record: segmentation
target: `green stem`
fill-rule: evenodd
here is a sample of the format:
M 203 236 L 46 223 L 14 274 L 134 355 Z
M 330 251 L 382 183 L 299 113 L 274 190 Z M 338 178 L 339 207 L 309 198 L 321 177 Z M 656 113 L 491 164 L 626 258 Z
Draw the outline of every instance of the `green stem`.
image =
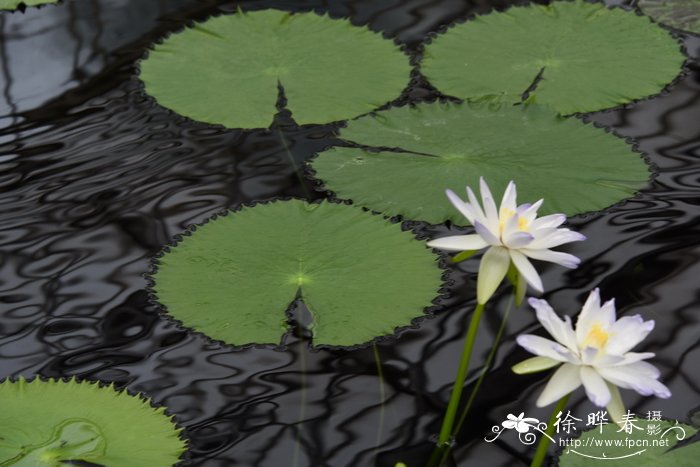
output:
M 514 296 L 512 296 L 508 303 L 506 310 L 500 324 L 492 346 L 479 377 L 475 385 L 470 394 L 465 407 L 461 414 L 456 427 L 452 433 L 453 436 L 460 432 L 466 419 L 471 407 L 480 388 L 486 376 L 497 351 L 506 326 L 507 321 L 514 301 Z M 444 466 L 453 445 L 449 445 L 443 452 L 438 467 Z
M 477 304 L 470 321 L 466 336 L 457 374 L 448 405 L 438 438 L 438 448 L 441 449 L 449 445 L 452 435 L 454 422 L 459 405 L 463 388 L 467 375 L 472 352 L 474 345 L 478 327 L 484 310 L 484 304 Z
M 546 436 L 542 436 L 538 444 L 535 454 L 529 467 L 540 467 L 546 457 L 550 441 L 549 437 L 553 436 L 555 429 L 555 424 L 559 413 L 563 411 L 570 397 L 571 393 L 569 393 L 561 398 L 556 405 L 551 413 L 550 418 L 545 431 Z

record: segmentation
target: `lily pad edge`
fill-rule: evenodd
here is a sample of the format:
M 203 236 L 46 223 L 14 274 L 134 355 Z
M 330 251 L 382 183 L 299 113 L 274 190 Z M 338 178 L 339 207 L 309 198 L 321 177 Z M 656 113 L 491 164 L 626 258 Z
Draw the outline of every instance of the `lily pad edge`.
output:
M 146 404 L 153 410 L 158 411 L 162 409 L 161 413 L 172 423 L 178 439 L 184 443 L 184 449 L 178 458 L 178 465 L 191 460 L 191 444 L 188 435 L 189 429 L 182 424 L 177 415 L 171 412 L 170 407 L 156 402 L 144 392 L 134 390 L 128 386 L 117 388 L 114 381 L 94 380 L 78 376 L 47 377 L 42 375 L 37 374 L 27 377 L 20 374 L 0 378 L 0 384 L 7 382 L 16 383 L 22 382 L 31 383 L 38 380 L 45 383 L 56 382 L 69 383 L 72 381 L 77 384 L 86 384 L 95 386 L 101 389 L 105 388 L 116 393 L 125 393 L 130 396 L 138 399 Z
M 24 2 L 20 3 L 21 7 L 17 7 L 9 9 L 7 8 L 0 8 L 0 14 L 5 13 L 9 13 L 11 14 L 19 12 L 19 13 L 24 14 L 27 10 L 32 9 L 41 9 L 50 6 L 54 6 L 62 4 L 66 0 L 44 0 L 46 2 L 34 5 L 29 5 Z

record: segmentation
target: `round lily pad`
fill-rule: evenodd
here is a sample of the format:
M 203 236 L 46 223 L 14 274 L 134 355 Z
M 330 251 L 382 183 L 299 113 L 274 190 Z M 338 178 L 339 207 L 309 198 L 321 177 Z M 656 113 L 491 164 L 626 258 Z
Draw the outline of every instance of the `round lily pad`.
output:
M 687 467 L 697 467 L 700 454 L 700 444 L 690 439 L 698 432 L 694 427 L 671 420 L 647 420 L 641 415 L 633 416 L 626 428 L 610 423 L 582 432 L 580 436 L 568 442 L 567 447 L 560 452 L 558 465 L 562 467 L 589 467 L 600 460 L 605 466 L 618 467 L 656 467 L 660 466 Z
M 519 200 L 533 202 L 544 197 L 545 202 L 540 212 L 574 214 L 600 210 L 632 195 L 647 183 L 650 174 L 642 158 L 622 139 L 577 119 L 565 119 L 540 106 L 526 106 L 434 103 L 395 108 L 352 121 L 341 131 L 340 138 L 379 150 L 350 147 L 337 147 L 328 149 L 311 162 L 317 177 L 339 197 L 388 215 L 401 215 L 409 219 L 438 223 L 448 220 L 462 225 L 466 221 L 445 198 L 445 188 L 461 192 L 468 186 L 476 187 L 481 175 L 496 193 L 502 193 L 510 179 L 516 182 Z
M 47 4 L 53 4 L 58 2 L 60 0 L 0 0 L 0 10 L 13 10 L 17 9 L 20 5 L 31 6 L 37 6 Z
M 213 338 L 234 345 L 259 344 L 279 344 L 282 336 L 288 329 L 285 312 L 298 295 L 312 314 L 313 322 L 310 328 L 315 345 L 347 346 L 364 343 L 375 337 L 393 333 L 396 327 L 409 325 L 437 295 L 442 282 L 436 256 L 409 232 L 402 231 L 400 226 L 351 206 L 330 203 L 310 204 L 296 199 L 248 207 L 206 223 L 160 257 L 153 277 L 155 295 L 170 314 L 184 324 Z
M 146 91 L 162 105 L 192 119 L 233 128 L 259 128 L 269 126 L 276 111 L 278 85 L 282 87 L 294 120 L 299 124 L 319 124 L 351 118 L 370 111 L 398 97 L 409 81 L 410 69 L 407 56 L 391 41 L 365 27 L 358 27 L 343 19 L 333 19 L 313 13 L 292 14 L 274 9 L 215 17 L 170 37 L 151 51 L 147 59 L 141 63 L 141 75 Z
M 185 443 L 180 437 L 180 431 L 163 409 L 152 407 L 147 399 L 117 391 L 112 386 L 100 387 L 98 383 L 86 382 L 35 379 L 31 382 L 21 378 L 17 381 L 4 380 L 0 385 L 0 465 L 23 467 L 62 467 L 70 464 L 145 467 L 169 467 L 179 462 L 180 455 L 185 451 Z
M 667 32 L 645 17 L 617 8 L 608 9 L 604 4 L 593 4 L 582 1 L 565 2 L 557 1 L 547 6 L 533 5 L 512 8 L 503 13 L 492 13 L 455 26 L 426 46 L 422 69 L 426 77 L 443 93 L 469 100 L 489 99 L 512 103 L 522 101 L 526 95 L 529 101 L 549 105 L 564 115 L 580 112 L 589 112 L 615 106 L 658 93 L 680 72 L 684 59 L 678 42 Z
M 636 3 L 642 12 L 648 15 L 658 22 L 675 28 L 700 34 L 700 0 L 640 0 Z

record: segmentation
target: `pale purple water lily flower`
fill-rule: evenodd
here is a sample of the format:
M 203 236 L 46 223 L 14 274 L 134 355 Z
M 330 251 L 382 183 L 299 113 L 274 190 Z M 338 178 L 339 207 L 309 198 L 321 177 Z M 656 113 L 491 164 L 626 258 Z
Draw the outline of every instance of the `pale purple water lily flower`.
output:
M 632 389 L 645 396 L 654 395 L 661 398 L 670 398 L 671 391 L 658 380 L 660 374 L 656 367 L 644 361 L 656 355 L 649 352 L 640 353 L 628 351 L 638 344 L 651 332 L 655 324 L 653 320 L 646 321 L 639 315 L 616 318 L 614 300 L 609 300 L 601 306 L 598 288 L 590 293 L 581 311 L 574 330 L 570 317 L 559 318 L 545 300 L 530 298 L 529 303 L 536 311 L 537 319 L 555 340 L 527 334 L 518 336 L 517 343 L 528 351 L 537 355 L 514 366 L 513 371 L 520 374 L 541 371 L 561 365 L 552 376 L 536 403 L 539 408 L 548 405 L 583 385 L 588 398 L 597 406 L 606 407 L 613 420 L 620 423 L 624 410 L 618 387 Z
M 552 251 L 551 248 L 570 242 L 585 240 L 586 236 L 565 228 L 558 228 L 566 219 L 565 214 L 554 214 L 537 218 L 537 212 L 543 202 L 542 198 L 533 204 L 516 205 L 516 187 L 513 181 L 509 182 L 498 209 L 486 181 L 480 177 L 480 189 L 483 205 L 483 209 L 470 187 L 466 188 L 469 201 L 464 201 L 451 190 L 446 190 L 447 197 L 475 228 L 476 234 L 444 237 L 427 242 L 428 247 L 454 252 L 478 250 L 489 247 L 481 261 L 477 286 L 477 299 L 480 304 L 486 303 L 506 275 L 512 261 L 519 274 L 531 287 L 541 293 L 543 289 L 541 278 L 531 263 L 531 259 L 552 262 L 572 269 L 577 267 L 581 261 L 575 256 L 567 253 Z

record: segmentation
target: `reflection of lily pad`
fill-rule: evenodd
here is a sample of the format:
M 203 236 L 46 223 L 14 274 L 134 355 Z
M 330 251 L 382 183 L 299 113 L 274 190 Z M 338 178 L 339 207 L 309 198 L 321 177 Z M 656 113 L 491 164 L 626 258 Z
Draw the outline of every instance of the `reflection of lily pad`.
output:
M 146 467 L 173 466 L 185 449 L 185 444 L 179 437 L 180 430 L 164 412 L 164 408 L 154 408 L 144 399 L 90 382 L 62 381 L 36 379 L 30 382 L 21 379 L 16 382 L 6 380 L 0 384 L 0 466 L 59 467 L 67 464 Z
M 12 10 L 17 9 L 20 5 L 33 6 L 38 6 L 40 5 L 57 3 L 60 0 L 0 0 L 0 10 Z
M 625 103 L 657 93 L 678 74 L 684 60 L 677 41 L 647 18 L 618 8 L 608 9 L 603 5 L 577 2 L 554 2 L 548 6 L 514 7 L 503 13 L 492 13 L 453 27 L 426 47 L 422 70 L 431 82 L 444 93 L 471 100 L 490 98 L 512 103 L 520 101 L 523 94 L 537 81 L 535 89 L 528 96 L 538 103 L 550 105 L 562 114 L 593 111 Z
M 675 28 L 700 34 L 700 0 L 640 0 L 636 3 L 642 11 L 658 22 Z
M 312 332 L 315 344 L 346 346 L 363 343 L 377 336 L 391 334 L 397 326 L 408 325 L 435 297 L 441 284 L 441 270 L 437 267 L 436 256 L 409 232 L 402 232 L 400 226 L 350 206 L 329 203 L 313 204 L 294 200 L 248 207 L 205 224 L 158 260 L 160 265 L 154 275 L 156 295 L 170 314 L 185 324 L 214 338 L 234 345 L 279 343 L 287 328 L 284 312 L 298 293 L 313 316 Z
M 336 20 L 313 13 L 294 14 L 273 10 L 218 16 L 172 36 L 161 45 L 157 45 L 141 66 L 141 76 L 147 91 L 162 105 L 192 119 L 239 128 L 268 127 L 276 110 L 275 106 L 278 96 L 278 83 L 282 86 L 294 119 L 299 124 L 324 123 L 351 118 L 372 110 L 397 97 L 409 81 L 410 66 L 407 58 L 394 43 L 363 27 L 356 27 L 346 20 Z
M 577 447 L 570 443 L 559 456 L 559 467 L 589 467 L 597 462 L 612 467 L 697 467 L 700 456 L 700 443 L 697 442 L 671 449 L 683 440 L 688 440 L 697 432 L 696 428 L 675 421 L 663 420 L 648 421 L 639 415 L 633 423 L 637 428 L 631 427 L 631 434 L 613 423 L 609 423 L 599 427 L 585 431 L 577 439 L 582 440 Z M 602 444 L 609 440 L 610 444 Z
M 534 201 L 542 197 L 546 200 L 541 212 L 562 212 L 569 215 L 603 209 L 633 194 L 646 183 L 649 173 L 642 159 L 621 139 L 576 119 L 563 119 L 544 108 L 503 105 L 494 107 L 472 104 L 455 105 L 423 104 L 414 108 L 406 107 L 396 108 L 352 121 L 341 132 L 341 138 L 367 146 L 400 149 L 369 152 L 358 148 L 336 147 L 322 153 L 311 163 L 318 177 L 338 196 L 382 213 L 438 223 L 448 219 L 461 224 L 465 222 L 444 197 L 445 188 L 462 191 L 465 185 L 477 186 L 479 177 L 483 176 L 496 193 L 502 192 L 510 179 L 517 183 L 519 199 Z

